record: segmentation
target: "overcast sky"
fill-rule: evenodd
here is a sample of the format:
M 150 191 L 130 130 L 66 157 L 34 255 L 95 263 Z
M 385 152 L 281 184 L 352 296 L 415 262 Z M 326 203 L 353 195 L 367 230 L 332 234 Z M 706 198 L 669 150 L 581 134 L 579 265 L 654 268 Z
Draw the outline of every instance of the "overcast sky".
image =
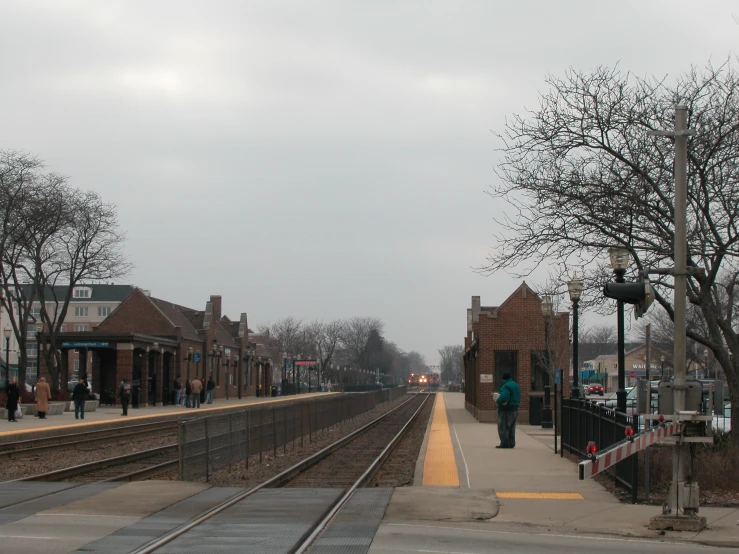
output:
M 0 148 L 34 152 L 78 187 L 94 190 L 118 205 L 121 225 L 129 236 L 125 249 L 136 267 L 126 282 L 151 290 L 155 296 L 200 309 L 211 294 L 222 294 L 226 315 L 248 311 L 250 327 L 291 315 L 305 320 L 373 316 L 386 322 L 386 336 L 405 350 L 419 350 L 430 364 L 438 364 L 438 347 L 463 341 L 470 296 L 480 294 L 484 305 L 500 304 L 521 282 L 506 274 L 482 277 L 470 269 L 484 264 L 502 207 L 484 193 L 495 181 L 496 131 L 509 115 L 535 106 L 546 74 L 616 64 L 637 74 L 675 75 L 695 64 L 724 61 L 738 46 L 737 2 L 653 1 L 337 1 L 48 1 L 17 0 L 0 3 Z M 543 270 L 527 281 L 542 283 Z

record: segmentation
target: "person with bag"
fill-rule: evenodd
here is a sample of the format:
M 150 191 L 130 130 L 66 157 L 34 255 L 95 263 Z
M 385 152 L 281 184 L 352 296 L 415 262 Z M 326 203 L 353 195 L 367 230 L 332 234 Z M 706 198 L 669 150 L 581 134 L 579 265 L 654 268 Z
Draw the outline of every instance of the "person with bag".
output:
M 191 392 L 191 408 L 200 408 L 201 400 L 200 394 L 203 389 L 202 383 L 198 377 L 196 377 L 190 382 Z
M 74 405 L 75 415 L 75 419 L 84 419 L 85 402 L 86 402 L 88 394 L 88 386 L 85 378 L 83 377 L 75 386 L 72 393 L 72 398 Z
M 121 383 L 118 394 L 118 396 L 121 400 L 122 408 L 122 416 L 128 416 L 128 407 L 131 397 L 131 386 L 125 378 L 123 378 Z
M 510 373 L 504 373 L 502 376 L 504 382 L 500 390 L 499 395 L 496 400 L 497 405 L 498 431 L 500 443 L 496 448 L 515 448 L 515 429 L 521 397 L 520 387 L 511 378 Z
M 8 422 L 17 422 L 17 411 L 19 411 L 20 405 L 19 407 L 20 392 L 17 383 L 17 379 L 14 376 L 6 388 L 6 410 L 8 417 Z
M 40 419 L 46 419 L 46 414 L 48 410 L 48 403 L 51 398 L 50 388 L 45 377 L 40 377 L 36 386 L 35 396 L 37 408 L 37 417 Z

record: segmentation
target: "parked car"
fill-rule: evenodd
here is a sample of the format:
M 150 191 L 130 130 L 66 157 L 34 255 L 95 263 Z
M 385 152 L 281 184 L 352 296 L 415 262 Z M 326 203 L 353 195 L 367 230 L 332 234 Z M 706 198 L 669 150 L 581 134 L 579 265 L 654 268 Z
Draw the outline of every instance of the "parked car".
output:
M 714 429 L 719 429 L 727 432 L 731 432 L 731 403 L 724 405 L 723 417 L 719 415 L 714 415 L 712 425 Z
M 600 383 L 590 383 L 588 386 L 587 390 L 587 394 L 592 395 L 597 394 L 601 396 L 604 396 L 605 391 L 603 385 Z

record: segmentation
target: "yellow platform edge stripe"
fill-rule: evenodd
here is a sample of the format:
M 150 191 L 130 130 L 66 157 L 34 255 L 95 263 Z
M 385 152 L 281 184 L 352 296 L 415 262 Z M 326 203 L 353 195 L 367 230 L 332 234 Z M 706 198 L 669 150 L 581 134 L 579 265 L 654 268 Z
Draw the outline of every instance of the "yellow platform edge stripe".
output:
M 454 455 L 453 447 L 444 398 L 444 393 L 436 393 L 430 433 L 425 454 L 422 486 L 442 486 L 459 487 L 458 471 Z
M 496 491 L 495 495 L 499 498 L 518 499 L 545 499 L 568 500 L 585 500 L 579 493 L 549 493 L 527 492 L 500 492 Z

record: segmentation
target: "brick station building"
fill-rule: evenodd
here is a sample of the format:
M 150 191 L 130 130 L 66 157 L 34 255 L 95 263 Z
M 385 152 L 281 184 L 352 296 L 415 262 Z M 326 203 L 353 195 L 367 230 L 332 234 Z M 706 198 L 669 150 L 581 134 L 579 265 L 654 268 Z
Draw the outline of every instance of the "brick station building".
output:
M 467 309 L 467 333 L 463 358 L 465 377 L 465 407 L 481 422 L 497 422 L 496 404 L 492 394 L 499 391 L 504 373 L 509 373 L 520 386 L 522 395 L 519 411 L 519 422 L 529 422 L 531 402 L 542 402 L 544 384 L 551 384 L 546 366 L 547 340 L 549 344 L 549 354 L 553 368 L 562 368 L 566 394 L 569 394 L 570 367 L 569 312 L 556 312 L 548 318 L 543 315 L 540 298 L 524 282 L 501 305 L 488 307 L 481 305 L 479 296 L 472 296 L 471 308 Z
M 217 385 L 214 394 L 215 398 L 239 398 L 256 394 L 258 390 L 267 391 L 271 382 L 272 367 L 269 359 L 260 357 L 255 343 L 250 341 L 246 313 L 241 313 L 239 321 L 233 321 L 222 315 L 222 296 L 212 295 L 203 310 L 197 310 L 152 297 L 146 291 L 136 288 L 122 301 L 104 321 L 90 332 L 68 332 L 59 334 L 56 346 L 61 352 L 62 364 L 67 364 L 71 350 L 81 352 L 79 373 L 88 375 L 95 393 L 100 394 L 103 403 L 116 393 L 122 379 L 126 377 L 132 385 L 134 407 L 153 405 L 166 405 L 172 402 L 173 382 L 177 376 L 181 376 L 182 383 L 197 376 L 206 380 L 212 375 Z M 68 374 L 68 368 L 62 367 L 62 379 Z M 257 382 L 257 375 L 262 377 L 263 383 Z M 91 362 L 87 368 L 88 351 Z M 41 372 L 48 374 L 42 364 Z

